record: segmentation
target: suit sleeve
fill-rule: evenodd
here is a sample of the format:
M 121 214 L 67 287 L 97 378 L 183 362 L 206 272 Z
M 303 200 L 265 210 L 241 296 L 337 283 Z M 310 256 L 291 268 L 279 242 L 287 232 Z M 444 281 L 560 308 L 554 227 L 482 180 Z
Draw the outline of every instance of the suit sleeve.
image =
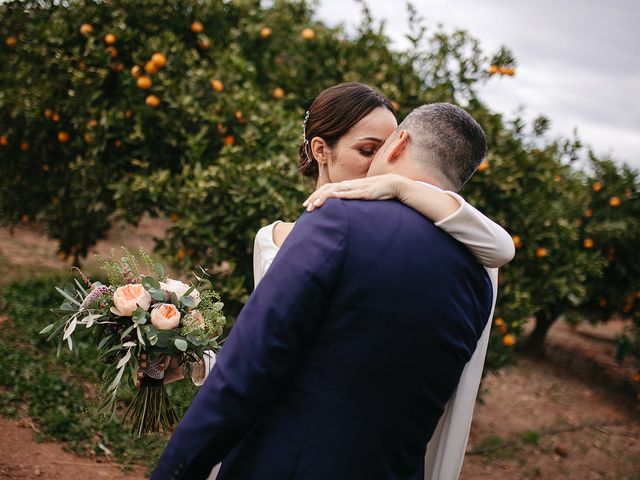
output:
M 294 370 L 307 350 L 326 312 L 333 287 L 341 273 L 347 242 L 348 228 L 342 200 L 331 200 L 320 210 L 302 215 L 271 266 L 243 309 L 216 360 L 216 364 L 174 433 L 151 478 L 205 478 L 213 466 L 224 458 L 266 409 L 273 405 L 292 377 Z
M 484 267 L 491 268 L 498 268 L 512 260 L 515 254 L 515 249 L 512 238 L 506 230 L 469 204 L 460 195 L 446 190 L 446 193 L 454 197 L 461 205 L 457 211 L 434 225 L 440 228 L 467 247 Z

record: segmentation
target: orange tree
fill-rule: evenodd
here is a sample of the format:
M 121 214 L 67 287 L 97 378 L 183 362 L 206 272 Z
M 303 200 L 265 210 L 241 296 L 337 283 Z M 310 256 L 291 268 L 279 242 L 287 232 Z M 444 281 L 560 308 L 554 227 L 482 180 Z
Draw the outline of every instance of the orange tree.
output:
M 586 296 L 585 280 L 600 274 L 603 262 L 595 252 L 583 250 L 579 243 L 579 227 L 578 222 L 587 193 L 582 183 L 579 171 L 573 167 L 566 148 L 560 143 L 544 141 L 543 134 L 549 123 L 544 119 L 538 119 L 533 125 L 531 131 L 518 119 L 506 126 L 498 115 L 485 114 L 472 105 L 471 111 L 482 122 L 488 137 L 490 149 L 485 161 L 463 191 L 472 200 L 511 232 L 516 249 L 516 258 L 501 270 L 501 297 L 495 315 L 497 323 L 493 342 L 511 345 L 529 316 L 535 317 L 535 329 L 520 348 L 542 355 L 546 335 L 553 322 L 580 304 Z M 497 354 L 505 352 L 495 348 Z
M 619 165 L 608 159 L 600 159 L 590 154 L 589 174 L 585 181 L 589 193 L 584 202 L 582 216 L 579 242 L 583 249 L 596 251 L 606 262 L 602 277 L 590 278 L 586 285 L 588 294 L 586 299 L 577 311 L 578 318 L 586 318 L 593 322 L 602 321 L 614 317 L 630 320 L 629 332 L 620 339 L 618 354 L 620 360 L 626 353 L 633 353 L 636 358 L 640 359 L 640 339 L 638 335 L 640 318 L 640 252 L 638 248 L 638 239 L 640 239 L 640 174 L 626 165 Z
M 505 362 L 527 316 L 534 315 L 542 328 L 539 344 L 552 321 L 588 296 L 584 280 L 596 276 L 603 265 L 597 252 L 581 248 L 578 223 L 588 194 L 575 169 L 566 161 L 562 145 L 525 134 L 521 121 L 507 123 L 477 99 L 476 87 L 493 75 L 514 75 L 515 61 L 505 48 L 491 58 L 484 56 L 477 41 L 464 32 L 426 29 L 414 9 L 410 8 L 409 49 L 394 52 L 382 26 L 374 21 L 363 4 L 363 20 L 352 35 L 317 21 L 307 1 L 277 1 L 265 8 L 259 1 L 209 2 L 185 0 L 178 9 L 168 0 L 150 2 L 73 0 L 62 4 L 52 1 L 10 2 L 0 4 L 0 62 L 0 221 L 5 225 L 39 221 L 58 242 L 61 256 L 72 255 L 77 263 L 97 240 L 104 237 L 114 217 L 136 224 L 143 214 L 166 217 L 172 224 L 158 244 L 159 251 L 185 271 L 201 264 L 213 271 L 232 312 L 240 308 L 252 286 L 250 253 L 256 229 L 278 218 L 294 220 L 311 185 L 304 184 L 297 171 L 296 155 L 305 109 L 317 93 L 336 82 L 356 80 L 374 85 L 395 102 L 400 118 L 416 106 L 431 101 L 451 101 L 469 108 L 488 132 L 489 158 L 463 193 L 513 232 L 518 248 L 517 258 L 501 275 L 501 293 L 489 364 L 497 367 Z M 533 126 L 538 135 L 544 130 L 544 121 Z

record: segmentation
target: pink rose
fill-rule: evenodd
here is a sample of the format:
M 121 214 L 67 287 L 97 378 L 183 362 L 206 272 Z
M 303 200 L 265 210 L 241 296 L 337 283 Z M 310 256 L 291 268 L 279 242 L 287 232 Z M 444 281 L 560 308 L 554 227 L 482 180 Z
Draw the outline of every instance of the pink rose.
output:
M 111 311 L 117 315 L 122 316 L 132 316 L 133 312 L 139 307 L 146 311 L 149 309 L 151 302 L 151 297 L 141 284 L 129 284 L 125 286 L 117 288 L 113 296 L 114 307 L 111 307 Z
M 178 327 L 181 316 L 177 308 L 172 304 L 160 304 L 151 311 L 151 323 L 160 330 L 170 330 Z

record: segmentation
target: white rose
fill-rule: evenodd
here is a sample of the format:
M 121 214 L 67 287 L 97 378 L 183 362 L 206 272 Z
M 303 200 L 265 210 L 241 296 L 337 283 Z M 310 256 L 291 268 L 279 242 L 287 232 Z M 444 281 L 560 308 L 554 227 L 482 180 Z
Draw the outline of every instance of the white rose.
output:
M 177 308 L 172 304 L 160 304 L 151 310 L 151 323 L 160 330 L 170 330 L 178 327 L 181 316 Z
M 128 285 L 117 288 L 113 296 L 114 307 L 111 307 L 111 311 L 117 315 L 122 316 L 132 316 L 133 312 L 139 307 L 146 311 L 149 309 L 151 302 L 151 297 L 141 284 L 128 284 Z
M 168 278 L 166 282 L 160 282 L 161 289 L 166 291 L 175 293 L 179 300 L 180 296 L 181 297 L 192 287 L 178 280 Z M 196 307 L 200 302 L 200 293 L 195 289 L 188 295 L 193 299 Z

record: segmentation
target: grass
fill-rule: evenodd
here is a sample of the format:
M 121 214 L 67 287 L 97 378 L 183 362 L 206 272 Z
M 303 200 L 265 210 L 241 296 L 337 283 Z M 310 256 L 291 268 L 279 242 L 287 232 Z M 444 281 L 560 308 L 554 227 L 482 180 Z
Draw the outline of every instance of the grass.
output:
M 73 453 L 104 455 L 105 447 L 112 452 L 114 460 L 124 464 L 133 462 L 151 466 L 155 464 L 166 443 L 166 434 L 149 435 L 141 439 L 133 439 L 118 418 L 111 422 L 98 413 L 99 400 L 95 394 L 104 365 L 97 360 L 97 351 L 88 335 L 79 341 L 80 351 L 78 357 L 66 350 L 57 359 L 55 342 L 48 343 L 38 332 L 52 320 L 49 308 L 59 306 L 61 297 L 54 291 L 54 286 L 63 284 L 70 278 L 58 274 L 24 280 L 15 280 L 1 286 L 0 295 L 0 316 L 8 317 L 0 326 L 0 356 L 3 360 L 0 372 L 0 414 L 11 417 L 30 416 L 46 438 L 64 442 Z M 180 417 L 189 405 L 197 389 L 187 381 L 168 386 L 177 413 Z M 134 393 L 132 388 L 125 393 L 124 402 L 132 398 Z

